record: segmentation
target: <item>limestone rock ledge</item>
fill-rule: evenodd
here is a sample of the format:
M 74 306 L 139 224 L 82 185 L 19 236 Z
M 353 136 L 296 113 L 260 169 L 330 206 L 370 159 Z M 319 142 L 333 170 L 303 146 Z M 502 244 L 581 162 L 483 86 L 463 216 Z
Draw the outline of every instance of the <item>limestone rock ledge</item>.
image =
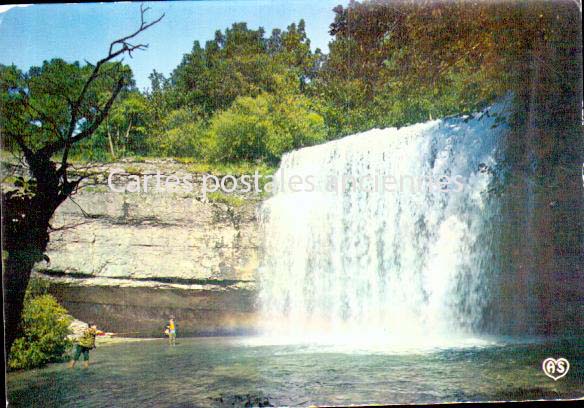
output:
M 168 160 L 154 160 L 141 163 L 127 162 L 90 166 L 93 177 L 69 200 L 62 204 L 52 219 L 51 239 L 47 254 L 50 261 L 39 263 L 35 269 L 35 275 L 51 281 L 51 290 L 76 319 L 95 321 L 110 332 L 136 332 L 138 336 L 159 335 L 168 316 L 175 315 L 183 334 L 231 334 L 253 330 L 256 273 L 259 254 L 259 238 L 257 212 L 262 199 L 252 192 L 245 195 L 226 194 L 205 197 L 202 193 L 202 174 L 189 172 L 189 166 Z M 106 182 L 113 169 L 119 172 L 112 180 L 118 190 L 127 185 L 130 175 L 155 175 L 158 171 L 165 176 L 174 175 L 181 179 L 190 173 L 193 181 L 193 191 L 156 191 L 154 177 L 148 179 L 148 192 L 114 192 Z

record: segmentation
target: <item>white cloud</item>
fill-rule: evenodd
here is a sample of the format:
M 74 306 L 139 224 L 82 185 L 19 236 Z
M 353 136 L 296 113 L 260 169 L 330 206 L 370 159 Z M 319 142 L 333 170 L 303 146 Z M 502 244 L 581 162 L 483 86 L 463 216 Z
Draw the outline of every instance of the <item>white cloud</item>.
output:
M 32 5 L 30 4 L 16 4 L 14 5 L 0 5 L 0 14 L 4 13 L 8 11 L 13 8 L 20 7 L 18 8 L 28 7 Z

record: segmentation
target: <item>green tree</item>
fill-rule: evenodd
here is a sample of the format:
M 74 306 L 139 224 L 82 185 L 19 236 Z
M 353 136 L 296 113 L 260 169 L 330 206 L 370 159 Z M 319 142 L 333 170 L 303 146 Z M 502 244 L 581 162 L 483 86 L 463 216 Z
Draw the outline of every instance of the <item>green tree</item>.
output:
M 239 97 L 229 109 L 214 116 L 210 122 L 209 135 L 212 146 L 212 159 L 219 161 L 261 160 L 271 163 L 277 163 L 284 152 L 325 141 L 326 131 L 323 118 L 317 113 L 309 99 L 304 96 L 296 94 L 282 95 L 263 94 L 257 97 Z
M 164 156 L 185 157 L 189 157 L 199 159 L 208 159 L 208 145 L 206 125 L 197 113 L 185 108 L 174 110 L 168 113 L 159 125 L 161 132 L 157 138 L 153 135 L 149 138 L 150 150 Z
M 310 48 L 310 42 L 306 35 L 304 20 L 297 24 L 290 25 L 286 31 L 274 30 L 270 38 L 266 38 L 263 28 L 256 30 L 249 29 L 245 23 L 235 23 L 223 33 L 217 30 L 214 40 L 206 42 L 204 47 L 196 40 L 191 52 L 185 55 L 182 61 L 172 74 L 170 80 L 173 90 L 183 96 L 180 104 L 198 108 L 202 114 L 209 115 L 218 110 L 227 109 L 236 98 L 242 96 L 256 97 L 262 93 L 275 93 L 278 79 L 282 76 L 291 76 L 299 90 L 309 78 L 314 77 L 320 56 L 319 50 L 313 53 Z
M 146 127 L 148 112 L 148 101 L 141 93 L 134 89 L 120 95 L 120 99 L 112 108 L 109 115 L 99 129 L 97 136 L 91 140 L 103 138 L 107 140 L 108 149 L 112 159 L 130 154 L 142 154 L 147 152 L 148 148 L 146 140 Z
M 26 296 L 22 317 L 22 336 L 16 339 L 11 348 L 9 363 L 10 369 L 27 369 L 41 367 L 48 363 L 60 361 L 71 344 L 67 337 L 70 333 L 69 326 L 72 320 L 65 309 L 59 305 L 55 298 L 47 293 L 35 296 Z
M 564 2 L 479 2 L 471 6 L 464 1 L 351 1 L 347 7 L 339 6 L 335 8 L 335 18 L 330 31 L 334 38 L 329 47 L 330 51 L 316 80 L 311 87 L 312 95 L 323 99 L 323 115 L 333 137 L 381 126 L 400 126 L 457 113 L 474 111 L 510 91 L 521 97 L 529 93 L 529 82 L 536 66 L 561 72 L 565 65 L 574 65 L 577 58 L 572 58 L 574 39 L 578 38 L 575 5 Z M 534 64 L 538 51 L 547 47 L 558 50 L 558 58 L 545 64 Z M 556 86 L 570 86 L 560 80 L 550 83 L 550 94 L 558 93 Z
M 72 147 L 93 136 L 106 118 L 120 92 L 132 84 L 130 72 L 126 65 L 116 62 L 118 58 L 146 48 L 146 44 L 135 44 L 132 39 L 160 20 L 162 16 L 152 22 L 145 22 L 144 13 L 148 10 L 141 7 L 140 25 L 136 31 L 111 43 L 107 55 L 94 65 L 88 64 L 82 67 L 78 63 L 70 64 L 58 59 L 46 62 L 40 67 L 33 67 L 25 74 L 12 67 L 1 67 L 0 72 L 0 87 L 2 103 L 0 107 L 0 126 L 6 145 L 21 156 L 28 169 L 27 182 L 2 193 L 3 256 L 3 278 L 4 290 L 6 347 L 9 351 L 14 340 L 19 333 L 19 324 L 26 289 L 32 268 L 36 262 L 46 258 L 45 252 L 48 244 L 50 221 L 55 211 L 79 186 L 84 177 L 69 174 L 69 156 Z M 27 190 L 21 187 L 26 184 Z

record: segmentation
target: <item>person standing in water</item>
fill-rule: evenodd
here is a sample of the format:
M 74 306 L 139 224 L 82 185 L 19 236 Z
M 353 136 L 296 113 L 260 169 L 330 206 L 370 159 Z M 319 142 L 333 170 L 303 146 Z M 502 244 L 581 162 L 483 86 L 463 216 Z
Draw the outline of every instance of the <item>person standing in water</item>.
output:
M 174 317 L 169 319 L 168 329 L 169 345 L 174 346 L 175 346 L 176 340 L 176 326 L 174 321 Z
M 95 323 L 89 323 L 83 334 L 76 345 L 74 355 L 72 360 L 70 361 L 69 368 L 73 368 L 80 357 L 83 353 L 84 361 L 84 368 L 89 368 L 89 351 L 95 348 L 95 340 L 97 335 L 101 335 L 106 334 L 98 329 Z

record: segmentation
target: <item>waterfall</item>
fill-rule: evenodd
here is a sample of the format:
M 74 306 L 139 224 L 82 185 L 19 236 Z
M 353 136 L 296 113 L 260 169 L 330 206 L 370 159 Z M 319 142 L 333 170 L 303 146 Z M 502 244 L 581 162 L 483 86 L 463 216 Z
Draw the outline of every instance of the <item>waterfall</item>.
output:
M 259 273 L 260 281 L 259 307 L 263 334 L 302 341 L 346 342 L 368 340 L 410 342 L 414 339 L 470 336 L 481 321 L 484 308 L 489 298 L 489 277 L 497 273 L 490 224 L 497 216 L 498 204 L 487 194 L 497 160 L 500 142 L 508 127 L 503 119 L 510 102 L 506 100 L 477 114 L 436 120 L 397 129 L 376 129 L 286 154 L 274 178 L 274 192 L 261 208 L 260 215 L 264 237 L 264 253 Z

